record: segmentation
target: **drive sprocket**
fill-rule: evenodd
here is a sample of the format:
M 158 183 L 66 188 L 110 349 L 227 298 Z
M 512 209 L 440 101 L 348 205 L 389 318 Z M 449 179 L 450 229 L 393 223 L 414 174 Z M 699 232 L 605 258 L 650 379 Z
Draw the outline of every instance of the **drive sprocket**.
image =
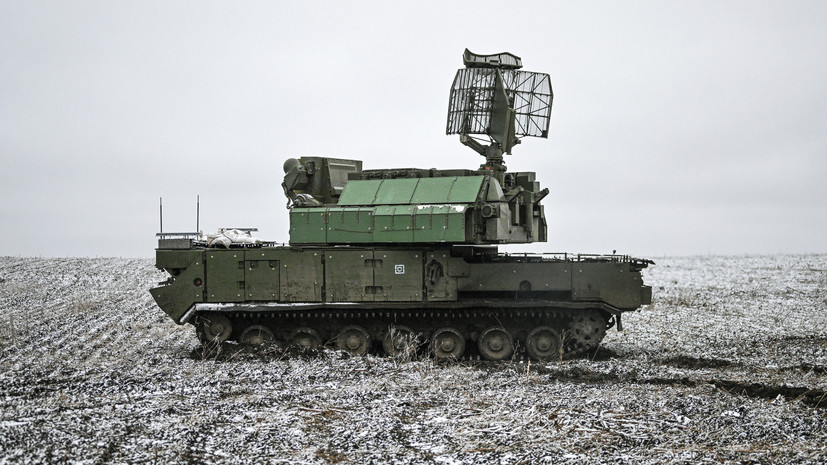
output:
M 563 342 L 565 349 L 565 354 L 567 358 L 573 357 L 595 349 L 596 349 L 604 337 L 609 326 L 606 313 L 599 310 L 590 309 L 577 312 L 569 321 L 566 328 L 563 332 Z

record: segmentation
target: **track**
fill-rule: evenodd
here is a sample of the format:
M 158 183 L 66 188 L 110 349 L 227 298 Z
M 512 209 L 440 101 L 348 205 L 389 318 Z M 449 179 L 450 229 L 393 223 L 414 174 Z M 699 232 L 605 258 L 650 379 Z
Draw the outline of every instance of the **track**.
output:
M 439 360 L 456 360 L 481 358 L 493 361 L 526 358 L 541 361 L 572 358 L 597 348 L 613 321 L 606 312 L 595 309 L 577 310 L 554 308 L 528 308 L 515 310 L 498 308 L 458 310 L 327 310 L 297 310 L 262 312 L 225 311 L 221 312 L 197 312 L 193 320 L 199 339 L 206 344 L 228 341 L 258 344 L 276 341 L 306 348 L 333 347 L 358 355 L 370 353 L 396 356 L 427 352 Z

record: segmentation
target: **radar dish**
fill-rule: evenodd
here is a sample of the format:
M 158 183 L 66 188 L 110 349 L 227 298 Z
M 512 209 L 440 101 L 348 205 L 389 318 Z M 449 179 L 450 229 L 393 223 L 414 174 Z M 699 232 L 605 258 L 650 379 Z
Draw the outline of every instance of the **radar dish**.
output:
M 497 129 L 492 127 L 492 115 L 494 111 L 494 100 L 497 88 L 496 82 L 498 72 L 501 76 L 505 90 L 515 114 L 515 137 L 529 136 L 547 138 L 553 97 L 549 74 L 515 70 L 473 67 L 458 70 L 451 90 L 446 134 L 483 134 L 491 136 Z

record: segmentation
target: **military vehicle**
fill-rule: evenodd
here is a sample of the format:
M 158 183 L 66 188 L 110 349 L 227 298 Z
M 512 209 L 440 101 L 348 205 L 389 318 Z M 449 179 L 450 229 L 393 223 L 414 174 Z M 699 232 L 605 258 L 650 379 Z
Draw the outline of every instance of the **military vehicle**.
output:
M 285 161 L 282 187 L 289 203 L 289 246 L 252 240 L 249 230 L 223 230 L 211 237 L 189 233 L 160 233 L 155 265 L 169 273 L 169 279 L 150 291 L 159 307 L 178 324 L 192 324 L 203 343 L 234 341 L 252 344 L 279 341 L 306 348 L 330 346 L 355 354 L 379 352 L 394 356 L 428 352 L 439 361 L 480 356 L 491 361 L 527 355 L 535 360 L 546 361 L 580 354 L 595 348 L 612 325 L 621 330 L 621 315 L 651 302 L 651 287 L 643 284 L 640 271 L 654 262 L 622 255 L 500 253 L 497 245 L 547 241 L 547 223 L 541 202 L 549 191 L 541 187 L 534 172 L 508 172 L 503 158 L 526 136 L 547 138 L 553 96 L 549 75 L 521 70 L 523 60 L 509 53 L 480 55 L 464 50 L 464 68 L 457 71 L 451 90 L 446 134 L 458 134 L 461 142 L 486 158 L 478 169 L 364 169 L 359 160 L 309 156 Z

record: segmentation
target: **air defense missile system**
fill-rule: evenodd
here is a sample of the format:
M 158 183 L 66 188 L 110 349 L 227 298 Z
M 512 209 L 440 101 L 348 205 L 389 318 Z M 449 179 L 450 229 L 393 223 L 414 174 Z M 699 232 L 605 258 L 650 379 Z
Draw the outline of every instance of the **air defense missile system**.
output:
M 595 349 L 611 326 L 621 330 L 621 315 L 651 302 L 651 287 L 642 284 L 641 271 L 653 262 L 622 255 L 500 253 L 498 245 L 547 241 L 547 224 L 542 203 L 549 190 L 541 187 L 534 172 L 508 172 L 503 158 L 526 136 L 547 138 L 553 97 L 549 75 L 522 70 L 522 59 L 512 54 L 479 55 L 464 51 L 465 68 L 458 70 L 451 89 L 446 134 L 458 134 L 460 142 L 486 158 L 478 169 L 364 169 L 360 160 L 320 157 L 291 158 L 285 162 L 283 187 L 289 211 L 289 246 L 251 239 L 250 230 L 223 230 L 211 237 L 190 233 L 159 233 L 156 266 L 169 274 L 169 278 L 150 291 L 159 307 L 176 323 L 193 325 L 203 344 L 235 341 L 251 344 L 279 341 L 305 348 L 333 347 L 355 354 L 378 352 L 393 356 L 428 352 L 439 361 L 478 356 L 491 361 L 526 355 L 540 362 L 572 356 Z

